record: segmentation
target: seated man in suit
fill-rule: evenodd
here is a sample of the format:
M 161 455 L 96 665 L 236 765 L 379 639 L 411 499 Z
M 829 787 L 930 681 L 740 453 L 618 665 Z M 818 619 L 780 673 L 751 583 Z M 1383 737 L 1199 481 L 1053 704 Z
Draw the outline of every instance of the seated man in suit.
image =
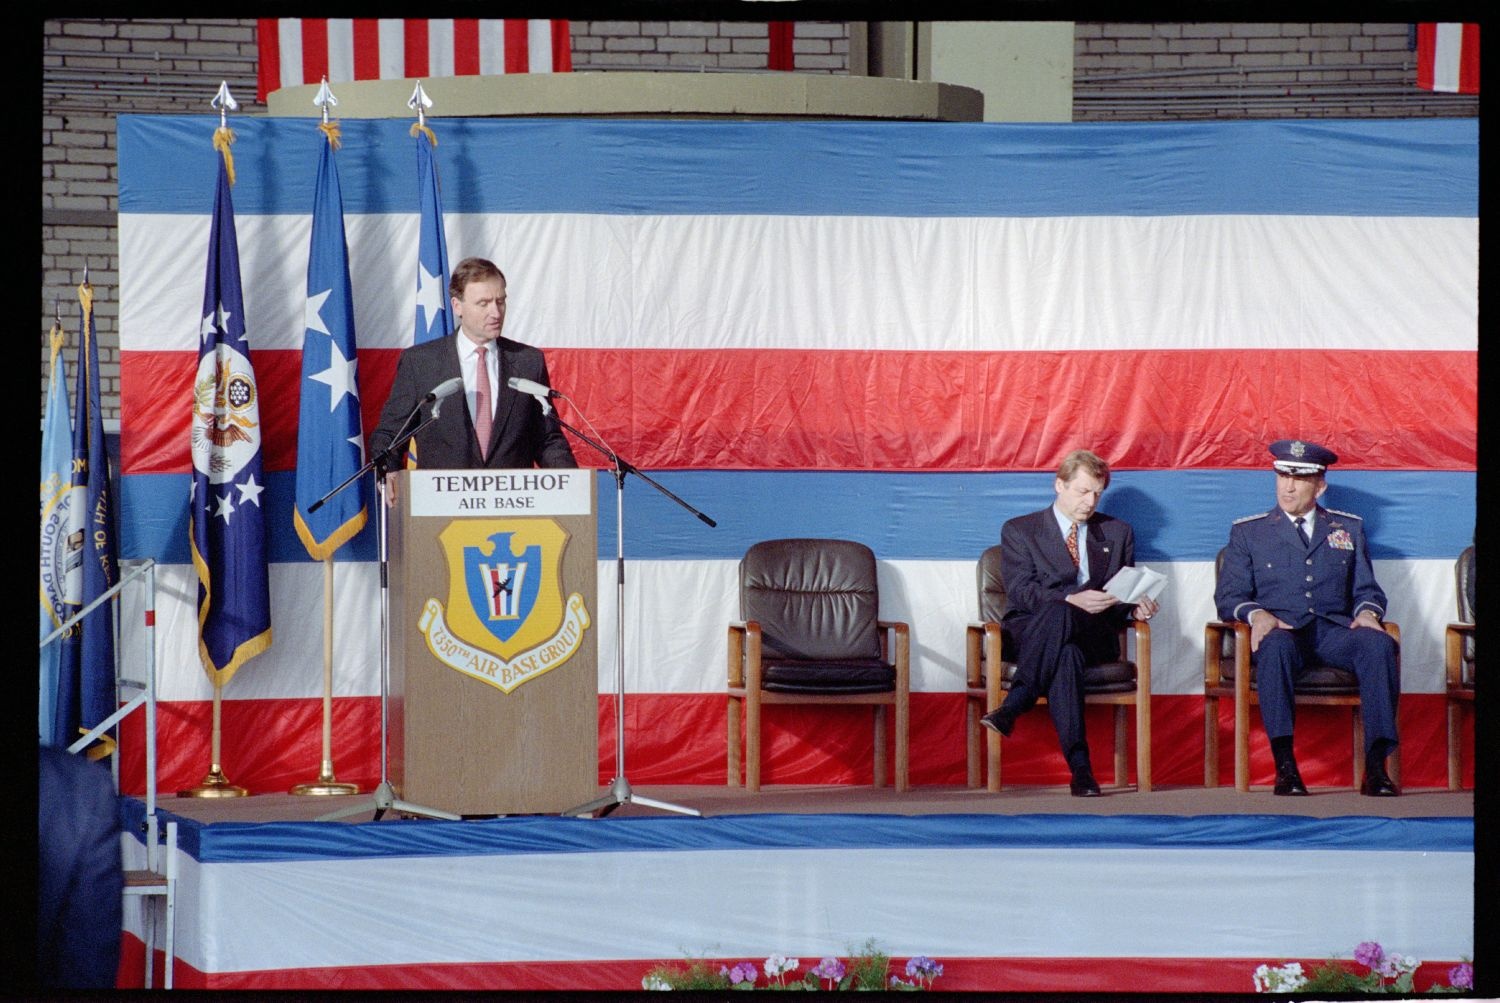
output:
M 1326 488 L 1325 471 L 1338 457 L 1320 444 L 1281 439 L 1270 446 L 1276 477 L 1276 508 L 1234 522 L 1214 599 L 1221 619 L 1250 624 L 1252 656 L 1262 718 L 1276 765 L 1275 795 L 1307 795 L 1293 752 L 1294 682 L 1309 664 L 1320 663 L 1347 669 L 1358 676 L 1365 733 L 1366 770 L 1360 793 L 1371 796 L 1396 796 L 1399 792 L 1386 771 L 1385 758 L 1397 744 L 1396 709 L 1400 686 L 1396 643 L 1381 626 L 1387 599 L 1375 579 L 1360 516 L 1316 505 Z
M 1083 668 L 1118 657 L 1119 632 L 1132 615 L 1148 620 L 1159 608 L 1149 597 L 1132 606 L 1123 605 L 1102 586 L 1124 566 L 1133 565 L 1133 531 L 1129 524 L 1095 510 L 1111 476 L 1107 463 L 1089 450 L 1075 450 L 1061 461 L 1054 483 L 1056 499 L 1047 509 L 1007 521 L 1002 528 L 1001 574 L 1010 603 L 1003 624 L 1017 643 L 1017 666 L 1009 693 L 999 708 L 982 718 L 984 726 L 1009 736 L 1016 718 L 1045 695 L 1071 775 L 1070 792 L 1077 797 L 1098 796 L 1101 792 L 1091 770 L 1085 733 Z
M 372 456 L 387 448 L 403 431 L 403 425 L 433 389 L 451 378 L 462 377 L 465 405 L 443 407 L 438 419 L 416 436 L 418 464 L 427 469 L 483 468 L 577 467 L 574 457 L 555 415 L 545 414 L 538 400 L 507 385 L 512 377 L 550 386 L 546 365 L 540 350 L 502 337 L 506 308 L 506 279 L 498 267 L 488 260 L 471 257 L 460 262 L 452 272 L 448 291 L 460 326 L 451 336 L 415 345 L 402 352 L 391 390 L 370 441 Z

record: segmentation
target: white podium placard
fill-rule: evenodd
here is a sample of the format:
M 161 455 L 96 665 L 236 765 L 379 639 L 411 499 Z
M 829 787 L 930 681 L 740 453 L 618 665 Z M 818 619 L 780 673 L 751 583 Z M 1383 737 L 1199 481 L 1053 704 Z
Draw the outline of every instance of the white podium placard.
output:
M 593 490 L 588 471 L 574 469 L 532 470 L 410 471 L 411 515 L 417 517 L 552 516 L 592 515 L 593 509 Z

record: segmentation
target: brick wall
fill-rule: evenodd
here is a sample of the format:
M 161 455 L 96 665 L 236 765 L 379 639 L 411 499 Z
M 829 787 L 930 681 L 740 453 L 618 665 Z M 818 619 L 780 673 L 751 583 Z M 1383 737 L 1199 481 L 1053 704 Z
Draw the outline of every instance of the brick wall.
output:
M 766 69 L 770 46 L 766 22 L 650 21 L 575 21 L 570 25 L 574 70 L 685 70 L 750 71 Z M 848 24 L 844 22 L 796 22 L 792 50 L 795 72 L 846 73 L 848 69 Z
M 1405 23 L 1206 23 L 1175 24 L 1083 23 L 1075 24 L 1074 121 L 1273 117 L 1373 117 L 1478 116 L 1478 96 L 1441 95 L 1416 89 L 1412 26 Z
M 43 22 L 41 396 L 45 402 L 49 355 L 47 334 L 57 311 L 68 334 L 66 352 L 70 402 L 80 316 L 76 290 L 86 265 L 95 296 L 95 319 L 99 345 L 102 408 L 107 419 L 118 419 L 119 379 L 117 196 L 115 115 L 123 113 L 164 114 L 205 114 L 221 79 L 228 82 L 243 115 L 265 113 L 264 105 L 255 103 L 256 37 L 254 19 L 61 19 Z
M 118 291 L 115 114 L 204 114 L 220 80 L 227 80 L 245 116 L 265 113 L 255 100 L 256 30 L 254 19 L 57 19 L 43 22 L 41 392 L 45 394 L 49 329 L 57 307 L 66 323 L 70 373 L 77 335 L 76 287 L 87 264 L 95 291 L 105 415 L 118 418 Z M 1406 24 L 1241 23 L 1155 24 L 1080 22 L 1075 27 L 1074 119 L 1081 121 L 1251 117 L 1349 117 L 1478 116 L 1478 99 L 1417 91 Z M 655 21 L 577 21 L 570 24 L 574 66 L 577 71 L 640 70 L 750 72 L 765 68 L 770 43 L 765 22 Z M 843 22 L 797 22 L 792 50 L 796 72 L 848 73 L 850 25 Z

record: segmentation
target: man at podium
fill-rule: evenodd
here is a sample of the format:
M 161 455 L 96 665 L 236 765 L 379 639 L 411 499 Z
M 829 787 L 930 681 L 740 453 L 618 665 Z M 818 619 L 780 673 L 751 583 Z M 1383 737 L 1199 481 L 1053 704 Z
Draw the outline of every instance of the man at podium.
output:
M 544 412 L 537 398 L 510 388 L 508 381 L 516 377 L 549 387 L 550 383 L 542 351 L 501 336 L 506 312 L 506 280 L 500 269 L 489 260 L 470 256 L 459 263 L 452 272 L 449 291 L 459 328 L 450 336 L 411 346 L 401 354 L 392 388 L 370 440 L 372 456 L 387 448 L 401 432 L 405 422 L 430 394 L 455 378 L 462 379 L 465 406 L 455 407 L 452 402 L 440 409 L 440 417 L 416 435 L 414 451 L 418 465 L 426 469 L 572 467 L 578 466 L 555 414 Z

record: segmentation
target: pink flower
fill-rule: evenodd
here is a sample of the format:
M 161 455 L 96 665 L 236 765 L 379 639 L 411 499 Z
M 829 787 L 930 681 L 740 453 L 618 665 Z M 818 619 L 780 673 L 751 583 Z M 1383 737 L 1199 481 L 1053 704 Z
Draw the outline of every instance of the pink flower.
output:
M 1452 988 L 1471 990 L 1473 986 L 1473 969 L 1470 963 L 1464 962 L 1450 969 L 1447 976 L 1449 984 Z

